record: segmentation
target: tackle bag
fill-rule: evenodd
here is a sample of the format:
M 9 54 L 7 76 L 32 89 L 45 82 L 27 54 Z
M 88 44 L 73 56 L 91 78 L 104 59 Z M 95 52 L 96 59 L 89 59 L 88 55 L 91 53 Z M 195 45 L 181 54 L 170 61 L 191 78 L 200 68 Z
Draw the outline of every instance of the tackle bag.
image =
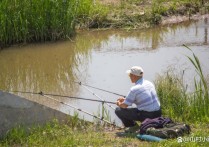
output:
M 190 134 L 191 130 L 190 126 L 186 124 L 182 123 L 168 123 L 170 124 L 166 124 L 163 128 L 157 128 L 151 127 L 146 130 L 146 134 L 149 135 L 155 136 L 160 138 L 165 139 L 176 138 L 180 136 L 184 136 L 186 134 Z

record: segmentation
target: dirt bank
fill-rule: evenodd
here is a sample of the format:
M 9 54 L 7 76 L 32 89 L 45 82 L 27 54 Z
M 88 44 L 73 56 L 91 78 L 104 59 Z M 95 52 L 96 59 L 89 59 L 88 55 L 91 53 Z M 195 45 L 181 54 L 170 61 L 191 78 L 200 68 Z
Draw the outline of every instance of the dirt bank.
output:
M 209 18 L 209 14 L 202 14 L 204 15 L 198 14 L 194 14 L 196 15 L 188 16 L 174 16 L 164 17 L 161 23 L 159 24 L 162 25 L 166 25 L 180 23 L 187 21 L 194 20 L 198 20 L 202 19 Z
M 204 3 L 201 1 L 195 0 L 191 2 L 186 0 L 168 1 L 163 2 L 159 2 L 155 0 L 137 0 L 139 1 L 133 0 L 100 0 L 101 4 L 108 7 L 110 11 L 108 13 L 105 19 L 98 19 L 91 21 L 90 25 L 87 24 L 87 28 L 132 28 L 136 29 L 145 28 L 151 27 L 155 25 L 165 25 L 179 23 L 186 21 L 193 20 L 201 19 L 207 17 L 209 10 L 209 0 L 205 0 Z

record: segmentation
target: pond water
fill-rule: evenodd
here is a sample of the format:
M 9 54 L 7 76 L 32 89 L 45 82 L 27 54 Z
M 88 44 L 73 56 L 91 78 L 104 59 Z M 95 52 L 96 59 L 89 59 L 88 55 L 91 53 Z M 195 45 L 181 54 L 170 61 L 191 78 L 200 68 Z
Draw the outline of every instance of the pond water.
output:
M 195 70 L 185 55 L 192 55 L 191 52 L 181 45 L 185 44 L 190 47 L 199 58 L 203 68 L 204 73 L 208 74 L 209 68 L 209 40 L 208 35 L 209 21 L 207 18 L 193 22 L 186 22 L 181 24 L 168 26 L 161 26 L 150 29 L 138 30 L 99 30 L 81 31 L 77 33 L 76 37 L 69 41 L 62 41 L 53 43 L 33 44 L 18 46 L 14 46 L 0 51 L 0 90 L 40 92 L 57 94 L 87 98 L 98 99 L 90 92 L 75 82 L 81 82 L 96 87 L 118 93 L 122 95 L 126 95 L 132 85 L 129 78 L 126 73 L 126 70 L 135 65 L 143 66 L 144 72 L 144 78 L 154 82 L 158 74 L 162 74 L 170 67 L 175 67 L 176 74 L 185 70 L 186 80 L 189 85 L 192 85 L 195 74 Z M 98 115 L 102 105 L 101 103 L 72 99 L 64 99 L 57 96 L 58 101 L 63 101 L 77 107 L 87 111 L 93 114 Z M 44 97 L 28 94 L 14 93 L 45 105 L 55 108 L 67 113 L 73 114 L 75 110 Z M 102 99 L 115 102 L 118 96 L 94 89 L 90 90 Z M 110 107 L 106 106 L 112 120 L 119 124 L 121 123 L 114 114 L 114 110 Z M 88 120 L 93 120 L 90 116 L 80 113 L 80 117 L 83 117 Z

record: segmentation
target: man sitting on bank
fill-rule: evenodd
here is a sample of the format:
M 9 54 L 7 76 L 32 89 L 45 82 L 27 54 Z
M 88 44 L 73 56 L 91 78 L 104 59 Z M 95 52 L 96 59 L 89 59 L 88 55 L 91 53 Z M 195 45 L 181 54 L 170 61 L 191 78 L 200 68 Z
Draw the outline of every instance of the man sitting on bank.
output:
M 138 121 L 142 122 L 147 118 L 153 118 L 160 117 L 161 115 L 160 101 L 159 100 L 156 93 L 155 87 L 151 82 L 144 79 L 143 78 L 143 69 L 138 66 L 134 66 L 129 70 L 126 72 L 128 73 L 132 83 L 136 83 L 135 84 L 130 90 L 126 98 L 122 97 L 120 97 L 117 101 L 117 106 L 118 106 L 115 111 L 116 115 L 120 118 L 126 128 L 125 132 L 133 133 L 137 131 L 139 128 L 138 124 L 134 121 Z M 127 107 L 132 105 L 132 104 L 136 104 L 137 108 L 129 108 Z

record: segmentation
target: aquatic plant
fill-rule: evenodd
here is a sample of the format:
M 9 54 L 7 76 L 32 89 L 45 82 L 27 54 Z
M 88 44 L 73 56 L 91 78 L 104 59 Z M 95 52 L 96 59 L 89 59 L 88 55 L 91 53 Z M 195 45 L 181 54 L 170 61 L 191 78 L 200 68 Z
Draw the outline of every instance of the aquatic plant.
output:
M 61 1 L 53 0 L 46 0 L 42 1 L 36 0 L 29 0 L 31 1 L 25 0 L 2 0 L 0 3 L 0 27 L 1 25 L 0 34 L 0 42 L 1 46 L 3 46 L 16 43 L 40 41 L 55 40 L 72 36 L 74 29 L 74 23 L 73 23 L 75 16 L 74 16 L 76 5 L 75 1 L 71 0 L 65 0 Z
M 191 101 L 192 110 L 191 108 L 191 110 L 194 115 L 195 113 L 195 118 L 201 121 L 205 120 L 205 119 L 207 120 L 209 116 L 209 91 L 207 83 L 207 81 L 203 72 L 199 59 L 190 48 L 185 45 L 184 46 L 192 52 L 192 57 L 188 56 L 187 57 L 195 68 L 196 71 L 199 77 L 197 78 L 194 77 L 195 90 L 190 97 Z
M 106 22 L 108 11 L 109 13 L 109 8 L 106 6 L 99 3 L 99 0 L 77 0 L 78 3 L 76 11 L 76 15 L 75 24 L 77 28 L 101 28 L 106 27 L 106 24 L 102 22 Z
M 65 38 L 69 38 L 74 35 L 75 31 L 75 25 L 82 22 L 86 24 L 88 21 L 88 25 L 91 26 L 98 24 L 105 15 L 106 10 L 102 6 L 98 4 L 96 0 L 41 0 L 2 0 L 0 3 L 0 48 L 6 46 L 17 43 L 37 42 L 37 41 L 41 42 L 50 40 L 51 41 L 57 40 Z
M 158 76 L 155 82 L 158 93 L 160 98 L 161 104 L 163 110 L 163 114 L 172 118 L 179 120 L 187 121 L 200 122 L 208 122 L 209 120 L 209 97 L 208 92 L 209 94 L 208 84 L 204 74 L 203 73 L 199 59 L 189 47 L 185 46 L 188 49 L 192 52 L 192 57 L 188 56 L 187 57 L 194 67 L 197 73 L 198 77 L 194 77 L 194 84 L 195 88 L 193 92 L 188 92 L 187 89 L 187 85 L 185 85 L 184 80 L 184 70 L 181 75 L 177 74 L 174 73 L 173 70 L 168 70 L 165 74 L 161 75 Z
M 183 74 L 183 72 L 181 77 L 173 72 L 176 69 L 170 68 L 164 74 L 160 75 L 156 78 L 155 83 L 158 95 L 160 99 L 162 110 L 164 116 L 168 116 L 174 119 L 183 120 L 187 120 L 188 118 L 187 114 L 189 113 L 187 97 L 186 92 L 186 90 L 183 84 L 183 78 L 182 80 Z
M 106 120 L 114 124 L 115 123 L 111 121 L 111 117 L 110 112 L 104 104 L 105 103 L 100 103 L 102 104 L 98 107 L 97 116 L 102 119 L 100 120 L 94 118 L 93 122 L 99 126 L 102 127 L 107 126 L 111 126 L 111 125 L 101 120 Z

